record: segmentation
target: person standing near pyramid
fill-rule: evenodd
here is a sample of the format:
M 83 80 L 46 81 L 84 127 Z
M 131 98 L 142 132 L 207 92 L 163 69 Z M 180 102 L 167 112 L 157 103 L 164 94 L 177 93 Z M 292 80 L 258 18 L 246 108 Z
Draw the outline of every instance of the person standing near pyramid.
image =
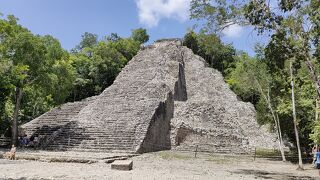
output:
M 14 144 L 13 143 L 11 150 L 10 151 L 5 153 L 4 156 L 6 158 L 10 159 L 11 160 L 15 160 L 16 148 Z

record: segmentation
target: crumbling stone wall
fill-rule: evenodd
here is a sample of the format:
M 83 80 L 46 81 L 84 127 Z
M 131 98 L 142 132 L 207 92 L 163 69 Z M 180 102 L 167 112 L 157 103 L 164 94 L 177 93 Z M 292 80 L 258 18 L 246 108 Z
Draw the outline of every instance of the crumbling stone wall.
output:
M 173 149 L 188 150 L 194 150 L 195 145 L 198 145 L 198 149 L 203 151 L 218 152 L 247 153 L 256 147 L 263 148 L 277 148 L 276 136 L 257 124 L 255 110 L 252 104 L 239 101 L 236 95 L 230 89 L 224 81 L 223 77 L 219 71 L 208 67 L 205 61 L 200 57 L 194 54 L 190 49 L 183 47 L 184 61 L 186 86 L 188 97 L 187 101 L 183 102 L 175 102 L 175 108 L 174 117 L 171 121 L 171 137 Z
M 169 92 L 167 96 L 167 98 L 165 102 L 160 102 L 151 120 L 145 137 L 137 152 L 142 153 L 146 152 L 150 152 L 162 150 L 166 150 L 171 149 L 170 132 L 170 123 L 173 116 L 174 110 L 174 105 L 173 96 L 171 92 Z

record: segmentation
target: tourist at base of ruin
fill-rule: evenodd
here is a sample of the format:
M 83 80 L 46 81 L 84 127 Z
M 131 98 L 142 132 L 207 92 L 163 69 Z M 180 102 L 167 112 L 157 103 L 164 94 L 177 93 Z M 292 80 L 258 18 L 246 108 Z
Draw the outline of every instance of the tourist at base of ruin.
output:
M 11 160 L 15 160 L 16 150 L 16 149 L 15 145 L 12 145 L 12 147 L 10 151 L 5 153 L 4 156 L 4 158 Z
M 316 161 L 317 159 L 316 154 L 318 151 L 318 147 L 316 146 L 315 145 L 312 149 L 313 160 L 312 163 L 314 166 L 315 168 L 316 166 Z
M 20 135 L 18 139 L 19 145 L 21 147 L 25 146 L 23 138 L 22 138 Z
M 320 153 L 319 149 L 317 149 L 316 158 L 316 162 L 315 163 L 316 167 L 319 171 L 319 177 L 320 175 Z

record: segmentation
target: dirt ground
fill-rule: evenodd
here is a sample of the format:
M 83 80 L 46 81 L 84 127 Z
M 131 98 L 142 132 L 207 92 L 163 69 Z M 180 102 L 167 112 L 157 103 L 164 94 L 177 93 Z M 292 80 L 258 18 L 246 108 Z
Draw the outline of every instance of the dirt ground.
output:
M 0 179 L 117 179 L 134 179 L 139 180 L 148 179 L 182 179 L 202 179 L 206 180 L 211 179 L 250 179 L 320 179 L 317 170 L 312 168 L 311 164 L 304 164 L 305 171 L 296 171 L 297 165 L 288 162 L 284 163 L 279 161 L 263 159 L 259 158 L 254 161 L 252 157 L 244 156 L 229 156 L 213 154 L 199 154 L 194 159 L 194 154 L 190 153 L 170 151 L 161 151 L 163 152 L 148 153 L 132 158 L 134 166 L 132 171 L 125 171 L 111 170 L 110 165 L 103 162 L 91 163 L 69 163 L 47 162 L 21 160 L 9 161 L 11 160 L 0 159 Z

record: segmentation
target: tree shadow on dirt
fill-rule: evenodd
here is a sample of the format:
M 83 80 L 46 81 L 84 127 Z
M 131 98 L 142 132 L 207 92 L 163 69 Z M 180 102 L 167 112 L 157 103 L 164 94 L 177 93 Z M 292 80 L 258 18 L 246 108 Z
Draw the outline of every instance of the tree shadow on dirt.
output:
M 0 159 L 0 164 L 25 164 L 28 162 L 24 161 L 20 161 L 10 160 L 4 159 Z M 1 180 L 1 177 L 0 179 Z
M 254 175 L 256 177 L 254 178 L 267 179 L 274 179 L 283 180 L 281 179 L 290 180 L 315 180 L 316 178 L 308 176 L 299 176 L 293 175 L 289 173 L 270 172 L 266 171 L 258 170 L 245 169 L 242 169 L 232 172 L 236 174 L 250 175 Z
M 27 180 L 30 179 L 25 177 L 21 177 L 19 178 L 7 178 L 2 180 Z M 32 180 L 48 180 L 50 179 L 38 178 L 32 178 Z M 1 180 L 3 179 L 0 178 L 0 179 Z

